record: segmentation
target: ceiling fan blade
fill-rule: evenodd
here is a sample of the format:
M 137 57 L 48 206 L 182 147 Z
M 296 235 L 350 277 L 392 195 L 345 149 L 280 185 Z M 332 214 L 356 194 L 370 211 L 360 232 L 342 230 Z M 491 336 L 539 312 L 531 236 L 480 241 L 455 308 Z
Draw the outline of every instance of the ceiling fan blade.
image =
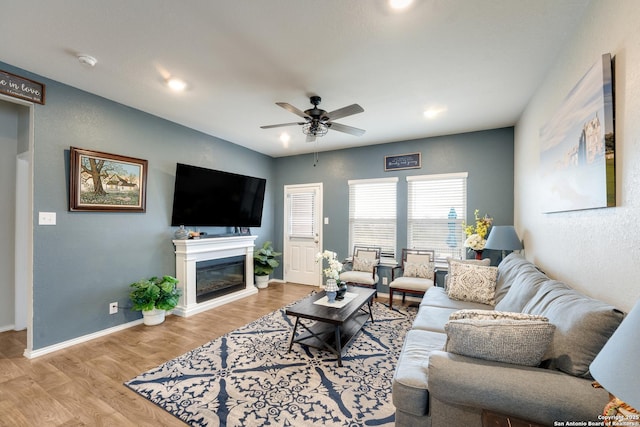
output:
M 307 114 L 295 107 L 285 102 L 276 102 L 276 106 L 277 105 L 285 109 L 290 112 L 299 116 L 306 119 L 310 118 Z
M 308 134 L 306 137 L 306 142 L 315 142 L 316 140 L 316 136 L 312 134 Z
M 272 128 L 288 126 L 299 125 L 303 125 L 306 123 L 304 122 L 293 122 L 291 123 L 287 123 L 270 125 L 260 126 L 261 129 L 268 129 Z
M 328 124 L 326 125 L 330 127 L 330 129 L 335 130 L 356 136 L 360 136 L 364 134 L 365 130 L 333 122 L 327 123 Z
M 335 110 L 326 114 L 325 117 L 330 120 L 334 120 L 342 118 L 348 116 L 364 112 L 364 110 L 359 104 L 353 104 L 348 106 Z

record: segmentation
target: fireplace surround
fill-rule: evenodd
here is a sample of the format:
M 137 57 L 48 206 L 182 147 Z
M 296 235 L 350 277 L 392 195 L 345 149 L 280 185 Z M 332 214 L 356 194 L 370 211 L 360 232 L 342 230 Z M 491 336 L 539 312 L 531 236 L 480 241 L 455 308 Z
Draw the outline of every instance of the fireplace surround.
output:
M 183 291 L 180 300 L 173 313 L 185 317 L 240 299 L 258 292 L 254 285 L 253 274 L 253 253 L 254 243 L 257 236 L 244 236 L 235 236 L 213 237 L 190 240 L 174 240 L 176 259 L 176 277 L 179 281 L 178 287 Z M 200 278 L 200 289 L 196 285 Z

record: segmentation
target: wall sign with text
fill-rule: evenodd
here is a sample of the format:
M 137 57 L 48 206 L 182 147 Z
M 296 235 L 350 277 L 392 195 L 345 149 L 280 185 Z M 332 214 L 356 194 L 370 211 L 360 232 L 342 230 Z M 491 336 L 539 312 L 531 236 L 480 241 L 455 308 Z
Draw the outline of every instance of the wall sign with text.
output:
M 45 85 L 4 71 L 0 70 L 0 93 L 13 97 L 45 105 Z
M 385 156 L 385 171 L 421 168 L 421 153 L 410 153 L 412 154 L 393 155 L 389 156 Z

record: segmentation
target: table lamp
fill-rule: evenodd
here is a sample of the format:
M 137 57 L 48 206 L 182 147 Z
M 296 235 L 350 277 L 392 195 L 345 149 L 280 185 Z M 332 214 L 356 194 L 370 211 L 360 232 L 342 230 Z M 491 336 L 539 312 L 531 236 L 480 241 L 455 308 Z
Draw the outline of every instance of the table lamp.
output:
M 498 250 L 502 251 L 501 261 L 505 256 L 505 251 L 510 250 L 521 250 L 523 246 L 513 226 L 493 226 L 490 232 L 485 245 L 485 249 Z
M 616 404 L 613 398 L 604 411 L 611 415 L 613 410 L 622 415 L 625 411 L 638 415 L 637 408 L 640 408 L 640 383 L 637 374 L 640 369 L 640 301 L 638 301 L 590 365 L 590 373 L 599 384 L 614 397 L 618 399 Z M 640 425 L 640 420 L 635 418 L 636 422 Z

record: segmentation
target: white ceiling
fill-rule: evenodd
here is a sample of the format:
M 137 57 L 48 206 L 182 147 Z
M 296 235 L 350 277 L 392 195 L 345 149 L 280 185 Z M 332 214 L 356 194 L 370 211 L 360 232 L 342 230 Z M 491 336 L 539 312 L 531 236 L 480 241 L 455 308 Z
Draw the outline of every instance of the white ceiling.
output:
M 579 21 L 589 2 L 584 0 L 417 0 L 405 13 L 391 12 L 384 0 L 192 0 L 187 2 L 163 0 L 33 0 L 1 1 L 0 23 L 0 60 L 30 71 L 274 157 L 503 127 L 514 125 L 534 91 Z M 304 110 L 310 107 L 308 96 L 315 94 L 322 96 L 321 108 L 330 111 L 358 102 L 365 112 L 335 121 L 367 130 L 360 138 L 331 130 L 316 143 L 306 143 L 299 126 L 262 130 L 259 126 L 300 121 L 298 117 L 274 104 L 282 100 Z M 184 93 L 172 93 L 164 83 L 169 74 L 187 81 L 188 87 Z M 94 68 L 79 64 L 76 54 L 87 53 L 99 61 Z M 447 110 L 434 120 L 427 120 L 422 112 L 431 106 Z M 286 148 L 278 138 L 286 130 L 292 137 Z

